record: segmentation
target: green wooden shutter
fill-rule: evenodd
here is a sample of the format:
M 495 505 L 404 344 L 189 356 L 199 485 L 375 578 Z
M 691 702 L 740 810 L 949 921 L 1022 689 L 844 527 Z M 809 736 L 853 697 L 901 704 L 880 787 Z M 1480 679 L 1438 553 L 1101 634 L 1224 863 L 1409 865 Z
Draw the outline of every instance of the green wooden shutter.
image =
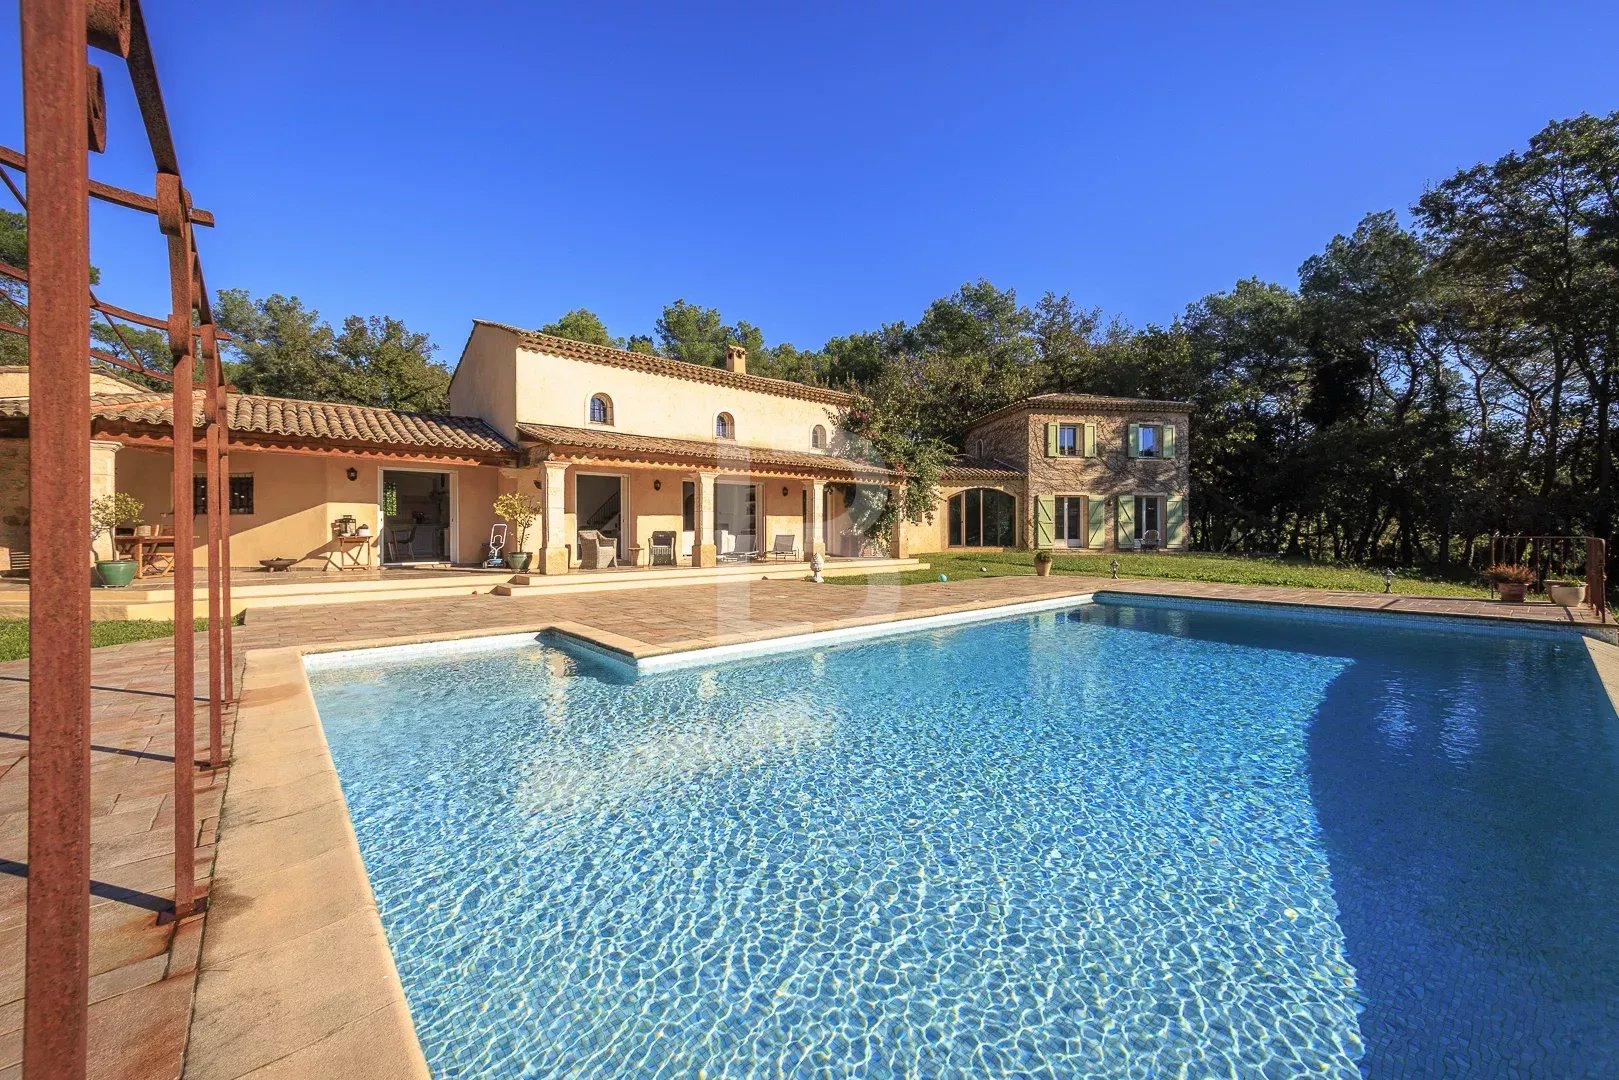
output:
M 1088 523 L 1087 540 L 1089 548 L 1101 548 L 1105 546 L 1105 529 L 1106 501 L 1105 497 L 1086 496 L 1086 503 L 1088 514 Z
M 1167 496 L 1165 513 L 1167 538 L 1166 545 L 1170 547 L 1186 547 L 1186 534 L 1185 496 L 1179 495 Z
M 1117 546 L 1122 549 L 1132 548 L 1134 544 L 1134 526 L 1135 498 L 1133 494 L 1121 494 L 1116 497 L 1116 516 Z
M 1127 457 L 1132 458 L 1138 457 L 1140 452 L 1140 424 L 1129 424 L 1127 430 Z
M 1088 458 L 1093 458 L 1097 457 L 1096 438 L 1096 424 L 1084 424 L 1083 429 L 1083 455 Z
M 1045 425 L 1046 457 L 1057 457 L 1058 443 L 1058 425 L 1050 423 Z
M 1176 428 L 1173 423 L 1163 424 L 1161 429 L 1162 433 L 1161 442 L 1162 440 L 1161 454 L 1162 458 L 1174 458 L 1176 454 Z
M 1055 496 L 1038 496 L 1035 501 L 1035 548 L 1050 549 L 1054 544 Z

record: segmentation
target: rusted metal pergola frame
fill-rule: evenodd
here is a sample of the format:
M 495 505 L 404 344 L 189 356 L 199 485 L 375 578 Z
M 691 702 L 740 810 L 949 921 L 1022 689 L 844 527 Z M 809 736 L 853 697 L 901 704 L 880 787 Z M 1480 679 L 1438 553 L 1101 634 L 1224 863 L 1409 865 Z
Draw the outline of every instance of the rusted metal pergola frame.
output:
M 1584 574 L 1586 585 L 1586 603 L 1604 624 L 1608 608 L 1606 587 L 1607 545 L 1603 538 L 1588 536 L 1517 535 L 1492 535 L 1490 562 L 1526 565 L 1534 571 L 1536 588 L 1544 588 L 1546 581 L 1577 569 Z
M 234 695 L 230 646 L 228 495 L 228 419 L 216 329 L 191 226 L 212 224 L 212 216 L 192 208 L 181 176 L 139 0 L 20 0 L 25 151 L 0 150 L 0 164 L 28 174 L 29 270 L 5 269 L 29 284 L 27 327 L 6 326 L 30 339 L 30 491 L 31 520 L 29 825 L 23 1068 L 30 1080 L 83 1078 L 87 1069 L 90 849 L 90 644 L 89 640 L 90 358 L 154 375 L 139 362 L 88 349 L 91 310 L 167 331 L 173 361 L 174 643 L 174 721 L 175 897 L 165 920 L 187 917 L 203 909 L 195 888 L 195 707 L 193 499 L 196 412 L 200 396 L 208 517 L 209 768 L 222 765 L 222 708 Z M 100 303 L 89 291 L 89 204 L 91 197 L 155 215 L 167 245 L 172 314 L 162 321 Z M 105 146 L 105 102 L 100 71 L 86 59 L 89 46 L 125 59 L 155 164 L 155 196 L 146 196 L 89 180 L 88 154 Z M 194 386 L 199 348 L 205 379 L 199 396 Z

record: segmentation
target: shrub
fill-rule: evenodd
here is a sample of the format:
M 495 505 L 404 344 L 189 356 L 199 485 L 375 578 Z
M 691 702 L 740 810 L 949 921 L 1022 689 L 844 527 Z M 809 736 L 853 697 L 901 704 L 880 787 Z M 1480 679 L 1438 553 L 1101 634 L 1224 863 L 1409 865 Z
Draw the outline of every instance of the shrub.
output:
M 111 533 L 120 526 L 142 524 L 143 504 L 128 493 L 116 492 L 91 500 L 91 544 L 93 545 L 104 535 Z
M 1532 585 L 1535 581 L 1535 575 L 1531 568 L 1522 565 L 1501 563 L 1490 566 L 1483 572 L 1483 576 L 1488 580 L 1498 585 L 1505 584 L 1513 584 Z
M 1044 549 L 1040 549 L 1035 552 L 1034 557 L 1034 562 L 1038 564 L 1049 564 L 1053 562 L 1054 558 L 1051 551 Z

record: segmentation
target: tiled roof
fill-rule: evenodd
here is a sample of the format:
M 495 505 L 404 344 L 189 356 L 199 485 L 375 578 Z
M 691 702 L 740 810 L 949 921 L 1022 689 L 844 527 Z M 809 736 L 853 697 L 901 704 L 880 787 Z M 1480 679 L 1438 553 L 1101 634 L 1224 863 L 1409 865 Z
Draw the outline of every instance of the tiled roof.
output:
M 415 414 L 381 408 L 232 393 L 227 398 L 228 420 L 231 431 L 289 438 L 431 450 L 442 449 L 487 454 L 510 454 L 514 447 L 480 419 L 436 414 Z M 159 392 L 92 396 L 90 403 L 93 421 L 169 427 L 173 419 L 171 396 Z M 28 398 L 0 399 L 0 418 L 22 418 L 28 416 Z M 194 397 L 193 425 L 202 423 L 202 399 L 200 390 Z
M 533 351 L 583 361 L 760 393 L 843 406 L 850 404 L 854 398 L 847 393 L 791 381 L 749 374 L 740 374 L 723 369 L 662 356 L 638 353 L 582 342 L 486 320 L 475 319 L 473 324 L 487 326 L 517 334 L 521 347 Z
M 833 455 L 755 447 L 726 440 L 688 440 L 636 435 L 610 430 L 519 423 L 516 428 L 521 437 L 549 446 L 605 451 L 619 456 L 643 456 L 689 460 L 695 464 L 714 464 L 721 467 L 747 468 L 751 466 L 785 468 L 793 470 L 896 477 L 902 475 L 887 468 Z
M 957 457 L 941 470 L 941 479 L 948 481 L 1002 481 L 1012 479 L 1023 480 L 1024 472 L 996 459 L 983 459 L 973 458 L 963 455 Z
M 973 419 L 969 424 L 969 428 L 1021 411 L 1069 413 L 1110 412 L 1191 412 L 1196 407 L 1185 401 L 1119 397 L 1099 395 L 1051 393 L 1028 397 Z

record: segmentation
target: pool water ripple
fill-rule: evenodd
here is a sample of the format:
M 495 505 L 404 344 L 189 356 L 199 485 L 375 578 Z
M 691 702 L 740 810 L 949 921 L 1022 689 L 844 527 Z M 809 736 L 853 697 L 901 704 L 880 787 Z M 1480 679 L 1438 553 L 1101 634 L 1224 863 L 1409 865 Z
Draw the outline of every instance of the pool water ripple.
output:
M 310 677 L 421 1040 L 436 1075 L 448 1077 L 911 1077 L 1436 1076 L 1465 1059 L 1478 1075 L 1605 1075 L 1614 1057 L 1615 921 L 1594 899 L 1617 883 L 1610 832 L 1586 827 L 1531 846 L 1519 831 L 1618 807 L 1614 723 L 1577 641 L 1484 639 L 1280 622 L 1224 613 L 1104 605 L 636 678 L 549 646 L 317 669 Z M 1581 956 L 1561 932 L 1541 933 L 1531 956 L 1513 943 L 1561 910 L 1588 919 Z M 1556 901 L 1512 884 L 1531 862 L 1563 891 Z M 1529 707 L 1555 710 L 1557 736 L 1525 731 Z M 1550 773 L 1562 787 L 1514 799 Z

